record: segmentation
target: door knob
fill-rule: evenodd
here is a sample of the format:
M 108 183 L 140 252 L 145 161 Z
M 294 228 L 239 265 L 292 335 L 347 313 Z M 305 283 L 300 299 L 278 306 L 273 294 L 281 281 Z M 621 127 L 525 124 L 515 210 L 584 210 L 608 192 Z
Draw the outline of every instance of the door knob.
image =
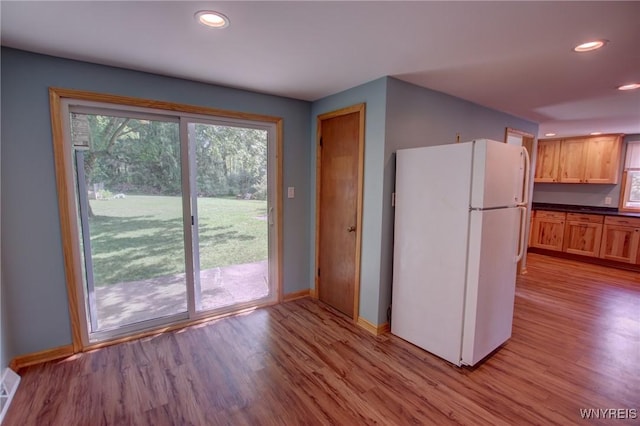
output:
M 355 226 L 349 226 L 347 229 L 348 232 L 355 232 L 356 228 Z

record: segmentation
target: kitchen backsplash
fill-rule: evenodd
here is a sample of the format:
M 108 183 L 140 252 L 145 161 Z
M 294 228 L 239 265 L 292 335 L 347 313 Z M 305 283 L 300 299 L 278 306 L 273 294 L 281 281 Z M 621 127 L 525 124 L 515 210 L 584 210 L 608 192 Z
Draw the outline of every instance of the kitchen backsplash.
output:
M 617 207 L 619 200 L 620 185 L 573 184 L 541 183 L 534 184 L 533 198 L 533 202 L 540 203 L 562 204 L 592 206 L 609 207 Z M 605 198 L 611 197 L 611 204 L 605 204 Z

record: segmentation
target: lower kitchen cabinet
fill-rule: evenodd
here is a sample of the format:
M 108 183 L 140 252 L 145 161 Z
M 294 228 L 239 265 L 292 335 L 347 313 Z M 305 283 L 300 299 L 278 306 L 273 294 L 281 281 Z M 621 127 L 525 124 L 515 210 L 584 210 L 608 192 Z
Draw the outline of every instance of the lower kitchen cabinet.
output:
M 564 212 L 541 210 L 535 210 L 532 215 L 532 221 L 529 237 L 529 247 L 551 251 L 567 253 L 569 255 L 578 255 L 586 261 L 592 258 L 592 262 L 611 266 L 640 271 L 640 217 L 618 216 Z
M 530 246 L 550 250 L 561 251 L 563 247 L 564 231 L 564 225 L 566 218 L 566 213 L 560 212 L 537 210 L 533 218 L 533 225 L 531 229 L 530 242 Z
M 567 213 L 564 229 L 564 234 L 562 251 L 569 253 L 593 257 L 599 257 L 601 242 L 603 228 L 602 226 L 604 217 L 601 215 L 581 214 L 575 213 Z
M 620 262 L 631 263 L 639 263 L 638 250 L 640 242 L 640 218 L 631 218 L 606 216 L 604 222 L 602 241 L 600 255 L 601 258 Z

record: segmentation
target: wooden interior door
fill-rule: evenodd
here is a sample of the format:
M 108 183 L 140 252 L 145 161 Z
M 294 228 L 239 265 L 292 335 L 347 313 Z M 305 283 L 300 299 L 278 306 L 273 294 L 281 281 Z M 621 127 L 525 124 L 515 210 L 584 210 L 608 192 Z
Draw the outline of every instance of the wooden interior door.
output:
M 358 311 L 361 225 L 364 105 L 359 105 L 318 117 L 318 172 L 316 262 L 317 267 L 316 286 L 319 299 L 338 310 L 355 319 Z

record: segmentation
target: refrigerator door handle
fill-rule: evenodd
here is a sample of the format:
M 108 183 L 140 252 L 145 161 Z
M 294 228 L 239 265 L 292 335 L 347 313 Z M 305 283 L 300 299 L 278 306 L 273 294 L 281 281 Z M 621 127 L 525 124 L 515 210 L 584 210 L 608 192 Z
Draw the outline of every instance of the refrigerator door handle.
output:
M 522 147 L 522 151 L 524 156 L 525 169 L 524 178 L 523 199 L 521 203 L 517 204 L 520 206 L 526 206 L 528 205 L 530 181 L 530 171 L 531 165 L 529 153 L 525 147 Z
M 521 210 L 520 231 L 519 248 L 517 255 L 515 258 L 516 263 L 520 261 L 523 257 L 525 252 L 526 236 L 526 226 L 527 208 L 523 206 L 520 206 L 517 208 Z

